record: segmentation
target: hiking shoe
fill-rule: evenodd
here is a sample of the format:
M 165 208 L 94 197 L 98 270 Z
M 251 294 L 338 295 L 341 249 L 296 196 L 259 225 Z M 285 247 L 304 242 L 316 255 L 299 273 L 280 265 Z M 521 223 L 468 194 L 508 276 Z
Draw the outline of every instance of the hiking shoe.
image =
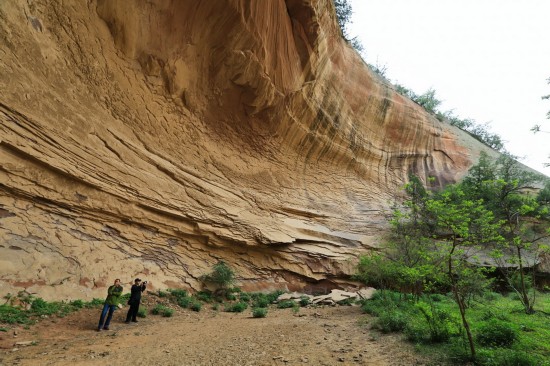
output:
M 110 329 L 108 327 L 104 327 L 103 330 L 109 331 Z
M 137 323 L 139 321 L 135 320 L 133 320 L 131 321 Z

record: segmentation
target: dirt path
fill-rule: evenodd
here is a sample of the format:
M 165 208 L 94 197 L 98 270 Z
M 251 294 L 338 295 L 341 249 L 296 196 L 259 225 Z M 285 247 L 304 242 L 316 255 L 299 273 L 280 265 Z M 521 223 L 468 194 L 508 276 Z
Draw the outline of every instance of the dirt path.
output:
M 411 346 L 392 336 L 377 336 L 364 325 L 359 325 L 364 316 L 356 305 L 318 308 L 303 308 L 296 314 L 290 309 L 270 308 L 266 318 L 252 318 L 250 310 L 235 314 L 204 309 L 198 313 L 181 309 L 177 310 L 171 318 L 149 315 L 138 323 L 129 325 L 122 323 L 126 308 L 115 313 L 110 331 L 94 331 L 99 315 L 99 309 L 85 309 L 61 319 L 46 319 L 28 329 L 18 328 L 14 338 L 14 331 L 0 332 L 0 365 L 194 365 L 413 365 L 422 365 L 426 364 L 412 350 Z M 34 341 L 34 345 L 14 347 L 15 342 Z

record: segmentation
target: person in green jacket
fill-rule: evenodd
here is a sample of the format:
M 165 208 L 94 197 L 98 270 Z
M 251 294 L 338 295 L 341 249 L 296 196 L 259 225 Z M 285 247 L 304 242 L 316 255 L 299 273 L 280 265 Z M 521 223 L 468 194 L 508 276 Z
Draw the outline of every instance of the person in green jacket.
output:
M 108 295 L 104 303 L 104 306 L 100 318 L 97 331 L 105 330 L 109 330 L 109 325 L 115 310 L 118 306 L 120 297 L 123 291 L 123 288 L 120 284 L 120 279 L 116 279 L 113 285 L 108 288 Z M 105 321 L 106 314 L 107 317 Z

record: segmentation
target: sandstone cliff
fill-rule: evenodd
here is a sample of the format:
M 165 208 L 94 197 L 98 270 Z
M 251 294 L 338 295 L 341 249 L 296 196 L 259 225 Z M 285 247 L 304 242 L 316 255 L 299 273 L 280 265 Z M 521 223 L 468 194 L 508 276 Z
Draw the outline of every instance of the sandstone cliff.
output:
M 0 242 L 0 295 L 25 288 L 46 298 L 99 298 L 116 276 L 127 283 L 136 276 L 149 279 L 155 288 L 178 287 L 200 289 L 199 277 L 221 258 L 234 267 L 245 289 L 295 289 L 332 288 L 346 282 L 353 271 L 357 254 L 378 246 L 386 226 L 385 215 L 396 200 L 409 173 L 436 177 L 436 186 L 461 178 L 484 147 L 461 131 L 440 122 L 375 77 L 352 48 L 341 37 L 331 0 L 209 0 L 205 1 L 147 0 L 17 0 L 0 2 Z

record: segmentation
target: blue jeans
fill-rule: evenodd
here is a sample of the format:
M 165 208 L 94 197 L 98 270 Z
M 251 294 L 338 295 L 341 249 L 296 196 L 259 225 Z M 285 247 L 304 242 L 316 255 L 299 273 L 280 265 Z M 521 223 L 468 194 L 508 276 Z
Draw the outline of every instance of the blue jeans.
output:
M 104 305 L 99 322 L 98 327 L 99 331 L 103 328 L 108 328 L 114 312 L 117 307 L 117 305 L 113 305 L 105 304 Z M 105 317 L 108 314 L 106 321 L 105 322 Z

